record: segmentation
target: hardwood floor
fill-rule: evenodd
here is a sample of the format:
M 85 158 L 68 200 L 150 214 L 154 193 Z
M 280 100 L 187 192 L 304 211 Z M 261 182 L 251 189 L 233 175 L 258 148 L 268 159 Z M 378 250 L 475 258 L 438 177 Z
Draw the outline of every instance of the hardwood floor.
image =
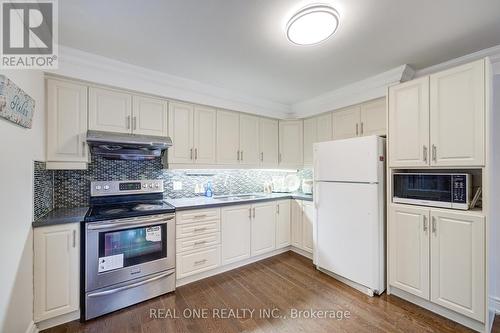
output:
M 75 321 L 42 331 L 46 333 L 101 332 L 133 333 L 166 332 L 361 332 L 470 332 L 469 329 L 396 297 L 384 295 L 371 298 L 314 269 L 311 261 L 292 252 L 288 252 L 250 265 L 180 287 L 174 292 L 85 323 Z M 292 318 L 295 310 L 314 310 L 335 311 L 333 319 Z M 174 314 L 180 318 L 151 318 L 150 311 L 164 308 L 166 317 Z M 204 309 L 208 318 L 184 318 L 183 314 L 188 315 Z M 280 316 L 268 318 L 259 314 L 261 309 L 277 309 L 273 313 Z M 230 315 L 240 315 L 240 318 L 224 318 L 223 314 Z M 236 311 L 233 313 L 222 313 L 223 309 Z M 255 309 L 253 314 L 243 309 Z M 328 318 L 333 312 L 324 312 Z

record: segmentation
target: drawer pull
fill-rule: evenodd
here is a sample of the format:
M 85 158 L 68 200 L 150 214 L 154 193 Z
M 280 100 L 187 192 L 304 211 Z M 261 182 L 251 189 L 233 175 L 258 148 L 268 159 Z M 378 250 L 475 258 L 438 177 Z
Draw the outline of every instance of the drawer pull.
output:
M 195 260 L 194 265 L 198 265 L 203 264 L 207 262 L 207 259 L 203 259 L 203 260 L 196 261 Z
M 202 214 L 198 215 L 194 215 L 193 218 L 202 218 L 207 217 L 207 214 Z
M 203 241 L 198 241 L 194 243 L 194 246 L 201 245 L 207 243 L 207 241 L 205 240 Z
M 194 231 L 195 232 L 205 231 L 207 228 L 205 227 L 201 227 L 203 228 L 195 228 Z

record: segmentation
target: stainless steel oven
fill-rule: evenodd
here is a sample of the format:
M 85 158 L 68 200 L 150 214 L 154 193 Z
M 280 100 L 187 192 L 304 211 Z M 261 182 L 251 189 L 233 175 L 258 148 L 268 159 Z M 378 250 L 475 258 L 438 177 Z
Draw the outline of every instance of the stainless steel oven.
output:
M 120 187 L 129 194 L 118 198 L 111 194 L 108 201 L 104 202 L 101 195 L 97 205 L 91 207 L 85 227 L 85 250 L 84 269 L 85 273 L 84 290 L 84 321 L 175 290 L 175 214 L 171 211 L 172 207 L 163 202 L 151 197 L 151 194 L 130 197 L 131 186 L 142 192 L 143 186 L 138 184 L 134 186 L 128 185 L 115 186 L 118 192 Z M 144 189 L 151 191 L 148 183 Z

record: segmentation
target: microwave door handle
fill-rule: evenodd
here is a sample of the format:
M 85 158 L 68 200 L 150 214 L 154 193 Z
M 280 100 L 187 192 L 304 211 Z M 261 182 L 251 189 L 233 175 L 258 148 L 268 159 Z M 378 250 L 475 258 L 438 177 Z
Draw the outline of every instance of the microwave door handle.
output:
M 104 296 L 116 293 L 125 290 L 133 288 L 152 282 L 166 277 L 173 274 L 175 272 L 174 271 L 142 281 L 128 285 L 105 291 L 93 293 L 88 294 L 88 297 L 95 297 Z
M 125 227 L 136 227 L 152 225 L 159 223 L 165 224 L 168 221 L 173 220 L 175 216 L 171 215 L 172 216 L 165 216 L 158 218 L 153 218 L 145 220 L 146 219 L 142 219 L 138 221 L 127 221 L 126 219 L 120 220 L 116 220 L 113 222 L 102 224 L 97 223 L 95 224 L 89 223 L 86 228 L 89 230 L 118 229 L 116 228 L 122 229 Z

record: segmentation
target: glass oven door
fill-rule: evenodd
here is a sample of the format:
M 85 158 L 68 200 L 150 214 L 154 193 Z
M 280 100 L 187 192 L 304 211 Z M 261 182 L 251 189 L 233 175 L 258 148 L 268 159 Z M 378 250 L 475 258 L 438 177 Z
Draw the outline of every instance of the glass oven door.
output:
M 173 214 L 129 219 L 88 223 L 86 227 L 85 262 L 86 276 L 86 290 L 92 290 L 170 269 L 175 268 L 175 220 Z

